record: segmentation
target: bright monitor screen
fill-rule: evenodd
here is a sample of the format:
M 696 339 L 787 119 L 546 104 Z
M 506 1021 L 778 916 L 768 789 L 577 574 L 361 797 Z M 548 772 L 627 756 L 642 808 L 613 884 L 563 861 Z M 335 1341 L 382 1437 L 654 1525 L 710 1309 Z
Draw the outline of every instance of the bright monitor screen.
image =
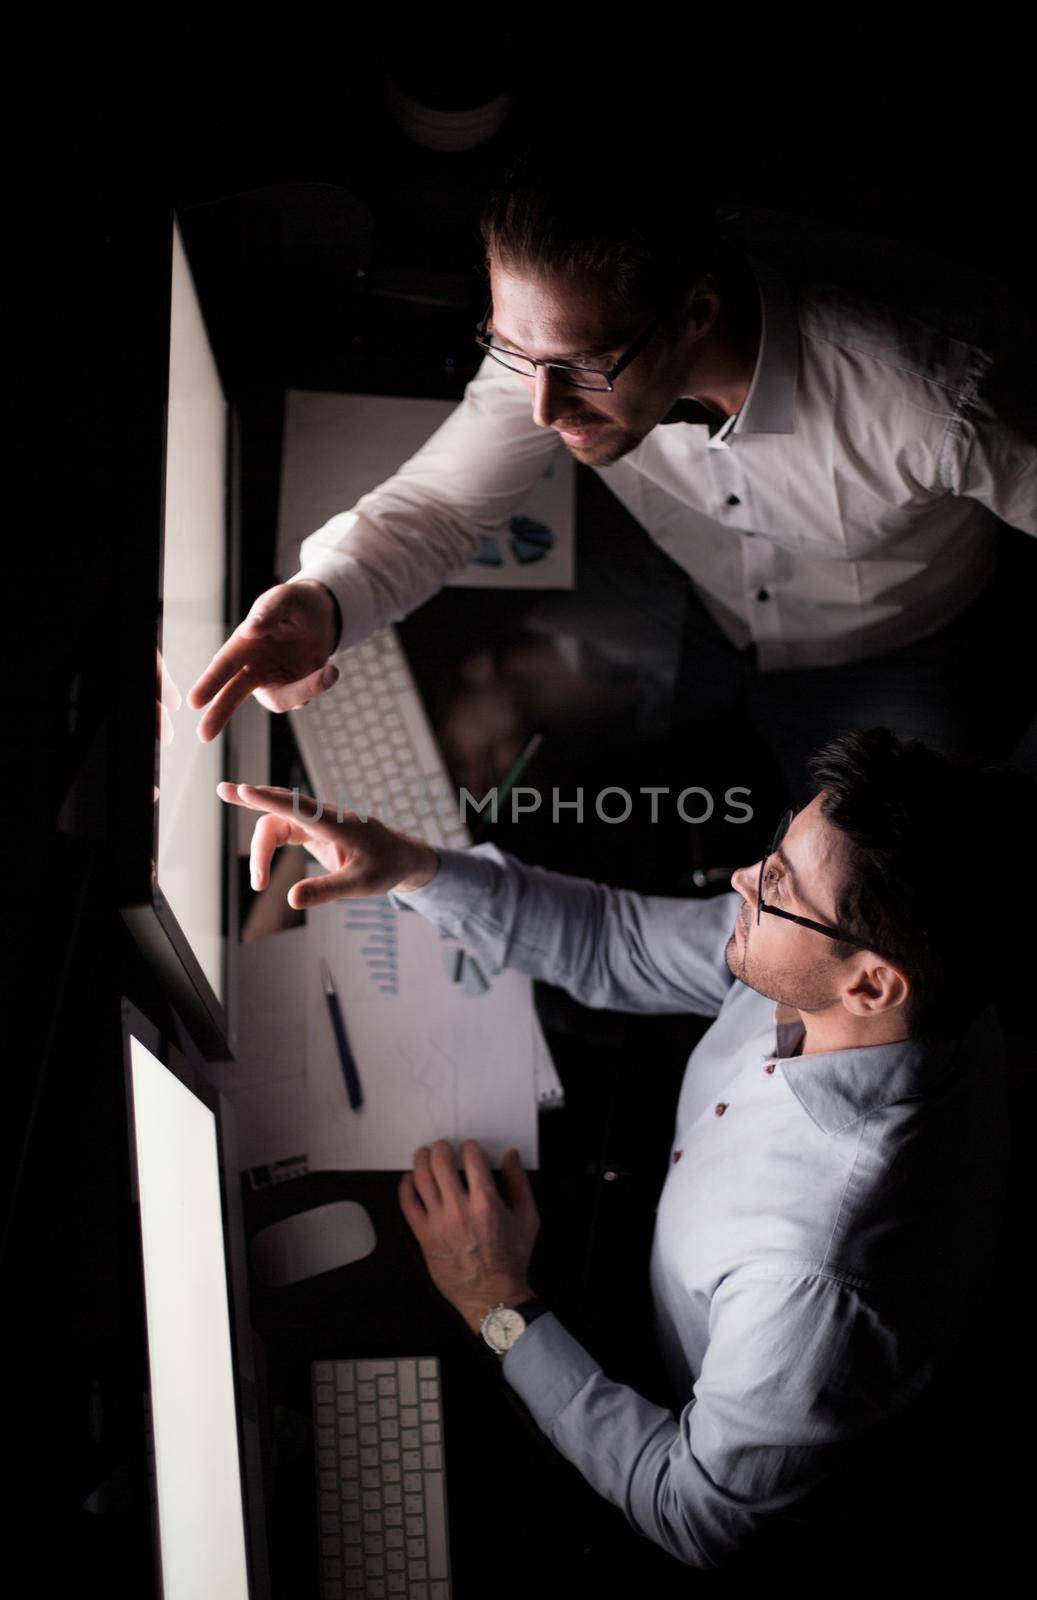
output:
M 185 694 L 224 641 L 226 560 L 226 501 L 227 479 L 226 404 L 178 228 L 174 222 L 162 581 L 159 778 L 156 854 L 158 884 L 216 998 L 225 1004 L 224 979 L 222 804 L 215 789 L 223 774 L 223 737 L 202 745 L 195 731 L 202 714 L 187 708 Z
M 248 1600 L 248 1580 L 215 1115 L 134 1036 L 129 1037 L 136 1163 L 141 1223 L 163 1600 Z

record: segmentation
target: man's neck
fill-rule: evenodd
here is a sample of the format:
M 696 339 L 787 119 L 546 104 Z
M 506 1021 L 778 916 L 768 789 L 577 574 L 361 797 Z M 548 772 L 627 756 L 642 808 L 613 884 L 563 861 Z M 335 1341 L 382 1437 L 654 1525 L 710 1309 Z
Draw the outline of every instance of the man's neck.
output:
M 761 338 L 761 315 L 758 289 L 755 277 L 747 266 L 740 265 L 727 279 L 719 311 L 711 330 L 696 348 L 684 396 L 696 400 L 724 420 L 741 409 L 751 385 L 759 354 Z
M 904 1041 L 912 1037 L 899 1010 L 874 1017 L 856 1017 L 840 1006 L 830 1011 L 815 1013 L 800 1013 L 804 1028 L 804 1036 L 800 1053 L 804 1055 L 880 1045 Z

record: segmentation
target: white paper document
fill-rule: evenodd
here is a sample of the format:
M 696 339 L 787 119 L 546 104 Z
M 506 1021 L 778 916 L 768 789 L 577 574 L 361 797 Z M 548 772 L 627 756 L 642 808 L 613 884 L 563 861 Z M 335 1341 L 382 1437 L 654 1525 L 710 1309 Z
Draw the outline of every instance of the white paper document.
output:
M 234 1062 L 209 1064 L 205 1071 L 215 1087 L 232 1101 L 237 1122 L 239 1163 L 243 1170 L 305 1153 L 308 1139 L 306 1083 L 306 993 L 307 947 L 305 926 L 300 926 L 242 944 L 238 953 L 239 1013 L 237 1056 Z
M 381 897 L 338 901 L 309 911 L 307 1038 L 308 1149 L 310 1170 L 402 1170 L 411 1166 L 415 1149 L 438 1138 L 479 1140 L 493 1166 L 513 1144 L 527 1168 L 537 1168 L 537 1100 L 534 1064 L 535 1018 L 530 980 L 517 972 L 494 973 L 457 941 L 444 938 L 420 916 Z M 319 978 L 322 956 L 331 969 L 364 1097 L 360 1111 L 350 1109 L 330 1016 Z
M 425 443 L 456 406 L 448 401 L 291 390 L 287 393 L 279 519 L 277 571 L 285 579 L 298 570 L 300 542 L 339 512 L 349 511 L 361 497 L 388 479 Z M 484 537 L 474 559 L 459 573 L 447 580 L 449 587 L 571 589 L 575 586 L 574 531 L 574 473 L 572 459 L 561 449 L 553 454 L 523 505 L 498 529 Z

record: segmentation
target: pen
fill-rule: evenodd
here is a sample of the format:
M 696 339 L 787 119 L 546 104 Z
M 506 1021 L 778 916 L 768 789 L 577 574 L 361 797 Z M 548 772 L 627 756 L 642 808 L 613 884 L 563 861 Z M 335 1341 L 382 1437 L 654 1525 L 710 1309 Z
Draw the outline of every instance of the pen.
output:
M 321 963 L 323 988 L 331 1018 L 350 1107 L 355 1111 L 361 1108 L 363 1097 L 355 1061 L 349 1046 L 343 1018 L 331 972 L 326 959 L 322 958 Z
M 533 758 L 543 741 L 543 729 L 537 729 L 533 733 L 522 751 L 506 775 L 497 793 L 497 803 L 494 813 L 496 815 L 506 798 Z M 473 833 L 473 837 L 478 837 L 484 825 L 481 817 L 479 823 Z

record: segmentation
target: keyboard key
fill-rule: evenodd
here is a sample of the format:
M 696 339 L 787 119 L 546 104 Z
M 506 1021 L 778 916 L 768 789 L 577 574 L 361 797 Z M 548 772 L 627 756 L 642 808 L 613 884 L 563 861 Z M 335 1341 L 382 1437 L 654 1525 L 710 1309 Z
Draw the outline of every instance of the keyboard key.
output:
M 423 1464 L 426 1471 L 439 1471 L 442 1467 L 442 1451 L 439 1445 L 428 1445 L 423 1448 Z
M 433 1579 L 446 1579 L 448 1574 L 445 1495 L 442 1473 L 428 1473 L 426 1480 L 426 1501 L 428 1508 L 427 1540 L 430 1574 Z
M 439 1423 L 426 1423 L 422 1429 L 422 1442 L 425 1444 L 439 1444 L 441 1441 L 441 1435 Z

